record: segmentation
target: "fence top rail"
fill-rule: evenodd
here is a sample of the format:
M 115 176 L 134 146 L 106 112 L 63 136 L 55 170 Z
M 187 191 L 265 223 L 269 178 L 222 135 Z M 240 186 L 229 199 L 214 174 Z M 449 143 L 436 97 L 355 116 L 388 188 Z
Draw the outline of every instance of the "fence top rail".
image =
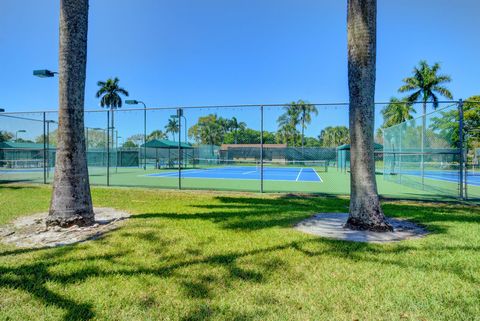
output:
M 225 108 L 254 108 L 265 107 L 280 108 L 290 106 L 290 103 L 284 103 L 280 104 L 245 104 L 223 105 L 208 105 L 186 106 L 166 106 L 162 107 L 132 108 L 124 109 L 118 108 L 113 111 L 117 112 L 142 111 L 147 110 L 175 110 L 180 108 L 183 109 L 202 109 Z M 0 113 L 0 116 L 27 114 L 50 113 L 57 113 L 59 110 L 39 110 L 37 111 L 28 111 L 6 112 Z M 334 107 L 338 106 L 349 107 L 349 102 L 332 102 L 330 103 L 309 103 L 310 105 L 328 107 Z M 110 111 L 110 109 L 85 109 L 84 113 L 100 112 L 99 113 Z M 374 104 L 377 106 L 392 104 L 405 104 L 405 102 L 375 102 Z M 457 104 L 461 101 L 449 100 L 447 101 L 438 101 L 439 104 Z M 480 104 L 480 101 L 470 101 L 466 100 L 461 102 L 466 103 L 476 103 Z M 420 101 L 409 103 L 413 105 L 424 104 Z M 431 105 L 431 102 L 427 103 Z

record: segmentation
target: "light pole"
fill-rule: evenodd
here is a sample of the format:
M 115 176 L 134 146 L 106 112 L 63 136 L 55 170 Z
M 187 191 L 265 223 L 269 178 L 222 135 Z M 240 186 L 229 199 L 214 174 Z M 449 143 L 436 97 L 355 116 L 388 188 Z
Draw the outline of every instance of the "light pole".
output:
M 52 71 L 45 69 L 41 70 L 33 70 L 33 75 L 42 78 L 49 78 L 54 77 L 55 74 L 58 74 L 58 72 Z
M 144 108 L 144 137 L 143 141 L 144 151 L 144 170 L 146 170 L 146 129 L 147 113 L 147 109 L 146 105 L 143 101 L 133 100 L 125 100 L 125 103 L 128 104 L 132 105 L 143 104 Z
M 18 139 L 18 133 L 26 133 L 26 130 L 20 129 L 22 130 L 17 130 L 15 136 L 15 140 L 17 143 Z
M 179 116 L 181 117 L 183 117 L 185 125 L 185 143 L 188 144 L 187 137 L 187 120 L 183 113 Z M 171 118 L 178 118 L 180 117 L 177 115 L 171 115 Z M 181 121 L 180 119 L 179 122 Z

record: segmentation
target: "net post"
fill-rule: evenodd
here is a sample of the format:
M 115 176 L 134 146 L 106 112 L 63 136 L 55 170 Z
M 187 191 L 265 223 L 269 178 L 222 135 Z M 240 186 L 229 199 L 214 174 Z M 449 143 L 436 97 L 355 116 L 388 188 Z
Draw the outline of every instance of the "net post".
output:
M 463 102 L 461 98 L 458 102 L 459 122 L 459 166 L 459 182 L 460 186 L 459 195 L 460 199 L 464 200 L 464 162 L 463 143 L 464 145 L 463 129 L 464 125 L 463 120 L 464 116 L 463 111 Z
M 263 158 L 264 154 L 263 138 L 264 130 L 264 119 L 263 121 L 264 115 L 264 107 L 262 104 L 260 107 L 260 119 L 261 123 L 260 140 L 260 186 L 260 193 L 264 193 L 264 188 L 263 184 L 264 179 L 263 174 L 264 176 L 264 167 L 263 169 L 264 162 Z
M 46 184 L 47 184 L 47 162 L 46 164 L 47 158 L 47 148 L 46 143 L 47 139 L 46 134 L 46 114 L 47 113 L 43 112 L 43 183 Z
M 182 109 L 177 107 L 178 130 L 178 189 L 180 190 L 182 189 L 181 180 L 181 121 Z
M 107 186 L 111 185 L 110 184 L 109 179 L 110 159 L 110 110 L 107 110 L 107 126 L 106 130 L 107 136 L 107 175 Z

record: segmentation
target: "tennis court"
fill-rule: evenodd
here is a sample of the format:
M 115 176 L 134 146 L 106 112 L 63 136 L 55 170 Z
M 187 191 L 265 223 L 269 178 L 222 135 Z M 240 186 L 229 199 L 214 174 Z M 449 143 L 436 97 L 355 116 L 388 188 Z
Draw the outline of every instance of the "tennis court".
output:
M 181 173 L 181 178 L 214 179 L 254 180 L 261 180 L 261 168 L 258 166 L 220 166 L 216 167 L 201 168 L 182 170 Z M 263 180 L 280 181 L 313 182 L 323 182 L 322 178 L 313 167 L 263 167 Z M 178 170 L 174 172 L 147 174 L 146 176 L 159 178 L 166 177 L 170 178 L 179 176 Z
M 424 177 L 430 179 L 457 183 L 460 179 L 458 171 L 428 171 L 428 170 L 424 172 Z M 480 172 L 471 172 L 469 171 L 466 176 L 466 183 L 469 185 L 480 186 Z M 420 170 L 412 170 L 410 171 L 402 171 L 401 175 L 410 175 L 419 177 L 423 176 Z

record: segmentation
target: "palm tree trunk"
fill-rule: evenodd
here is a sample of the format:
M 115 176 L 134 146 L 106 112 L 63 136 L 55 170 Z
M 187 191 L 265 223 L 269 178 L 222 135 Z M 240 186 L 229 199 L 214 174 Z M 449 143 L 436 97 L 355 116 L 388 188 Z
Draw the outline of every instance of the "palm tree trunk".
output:
M 348 72 L 350 105 L 349 106 L 349 118 L 351 145 L 351 192 L 349 216 L 345 227 L 353 229 L 380 231 L 389 231 L 393 228 L 387 223 L 380 204 L 377 188 L 375 175 L 373 134 L 374 124 L 374 104 L 376 57 L 376 0 L 348 0 Z
M 304 159 L 304 127 L 305 115 L 305 111 L 303 111 L 302 120 L 302 131 L 301 135 L 302 135 L 301 139 L 302 151 L 302 156 Z
M 64 227 L 75 225 L 84 226 L 94 224 L 94 215 L 90 191 L 84 132 L 84 100 L 86 69 L 88 16 L 88 0 L 60 0 L 60 30 L 59 53 L 59 114 L 58 137 L 55 168 L 55 175 L 53 183 L 53 191 L 47 223 L 48 226 L 58 225 Z

